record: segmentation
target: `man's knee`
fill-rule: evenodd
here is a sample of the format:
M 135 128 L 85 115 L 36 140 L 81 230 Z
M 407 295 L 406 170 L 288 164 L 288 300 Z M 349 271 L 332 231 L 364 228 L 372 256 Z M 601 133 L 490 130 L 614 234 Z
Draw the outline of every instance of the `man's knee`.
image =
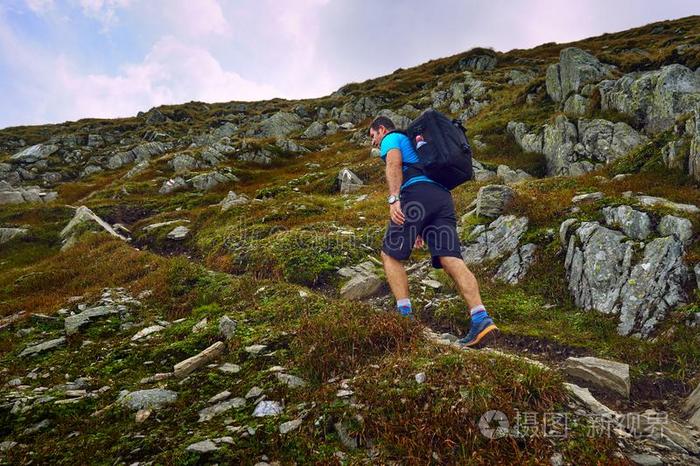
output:
M 451 256 L 440 256 L 439 259 L 440 263 L 444 269 L 448 270 L 452 269 L 456 267 L 462 267 L 466 268 L 466 264 L 464 263 L 463 259 Z

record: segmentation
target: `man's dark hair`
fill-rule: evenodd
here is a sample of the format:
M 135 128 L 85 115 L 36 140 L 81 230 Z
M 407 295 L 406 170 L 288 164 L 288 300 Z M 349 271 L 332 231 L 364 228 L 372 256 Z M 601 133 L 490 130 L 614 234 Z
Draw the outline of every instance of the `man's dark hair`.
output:
M 389 132 L 396 129 L 395 125 L 391 119 L 385 116 L 377 116 L 370 125 L 370 129 L 378 130 L 380 126 L 384 126 Z

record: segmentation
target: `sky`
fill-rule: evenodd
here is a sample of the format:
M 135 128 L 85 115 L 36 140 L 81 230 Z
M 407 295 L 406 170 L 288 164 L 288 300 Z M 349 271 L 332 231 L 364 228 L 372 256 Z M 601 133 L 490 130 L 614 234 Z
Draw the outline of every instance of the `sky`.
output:
M 54 123 L 83 118 L 109 118 L 131 116 L 155 106 L 193 101 L 215 102 L 260 100 L 278 97 L 290 99 L 324 97 L 348 82 L 359 82 L 477 47 L 490 47 L 503 52 L 516 48 L 529 48 L 547 42 L 563 43 L 639 26 L 653 22 L 700 14 L 699 0 L 486 0 L 283 0 L 0 0 L 0 128 L 19 125 Z

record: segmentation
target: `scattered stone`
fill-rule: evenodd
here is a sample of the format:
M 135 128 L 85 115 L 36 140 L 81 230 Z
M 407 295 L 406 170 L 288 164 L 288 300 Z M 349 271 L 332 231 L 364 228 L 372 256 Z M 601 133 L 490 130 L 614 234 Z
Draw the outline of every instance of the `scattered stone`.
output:
M 360 189 L 365 183 L 353 172 L 349 168 L 344 168 L 339 172 L 338 179 L 340 186 L 340 194 L 348 194 L 356 191 Z
M 203 318 L 203 319 L 193 326 L 191 331 L 196 334 L 201 332 L 206 328 L 208 324 L 208 320 L 207 318 Z
M 17 442 L 11 441 L 7 440 L 9 441 L 6 441 L 0 442 L 0 452 L 7 452 L 9 451 L 17 445 Z
M 564 383 L 564 386 L 580 401 L 591 411 L 596 414 L 606 417 L 610 420 L 618 421 L 622 418 L 620 414 L 612 410 L 595 399 L 590 393 L 589 389 L 580 387 L 577 385 L 569 383 Z
M 267 345 L 257 344 L 255 345 L 251 345 L 244 348 L 244 351 L 252 355 L 258 355 L 262 352 L 267 349 Z
M 219 357 L 223 354 L 225 347 L 223 342 L 218 341 L 198 354 L 179 363 L 174 366 L 174 373 L 177 378 L 182 378 Z
M 24 236 L 28 233 L 28 229 L 24 228 L 0 228 L 0 244 L 6 243 L 15 238 Z
M 225 363 L 220 366 L 219 365 L 219 370 L 224 373 L 230 374 L 234 374 L 239 372 L 241 371 L 241 367 L 239 365 L 230 363 Z
M 246 402 L 244 398 L 237 397 L 230 400 L 224 401 L 212 406 L 203 409 L 199 411 L 199 422 L 203 422 L 208 421 L 219 415 L 232 409 L 237 409 L 245 406 Z
M 141 384 L 147 384 L 161 381 L 169 379 L 175 376 L 173 372 L 168 372 L 166 373 L 156 373 L 155 375 L 148 377 L 142 378 L 140 381 Z
M 77 239 L 77 235 L 83 231 L 84 226 L 99 227 L 97 231 L 104 231 L 113 236 L 122 240 L 127 240 L 127 238 L 116 232 L 109 224 L 105 222 L 85 206 L 80 206 L 76 211 L 75 215 L 61 232 L 60 235 L 64 242 L 62 249 L 63 251 L 73 245 Z
M 118 404 L 134 411 L 146 409 L 154 410 L 173 403 L 177 400 L 177 393 L 171 390 L 159 389 L 148 389 L 132 392 L 123 392 L 117 400 Z
M 36 144 L 16 153 L 10 157 L 10 161 L 23 164 L 31 164 L 48 159 L 49 156 L 59 150 L 59 146 L 51 144 Z
M 653 455 L 645 454 L 634 454 L 629 456 L 629 460 L 638 465 L 643 466 L 663 466 L 664 462 L 658 457 Z
M 700 428 L 700 384 L 695 388 L 695 389 L 688 397 L 685 401 L 682 409 L 684 413 L 688 416 L 688 420 L 690 424 L 694 425 L 695 427 Z
M 183 189 L 187 187 L 187 183 L 183 178 L 178 176 L 174 178 L 166 180 L 162 185 L 159 190 L 159 194 L 169 194 L 177 190 Z
M 254 386 L 249 390 L 245 396 L 246 399 L 255 398 L 259 397 L 263 393 L 263 389 L 259 388 L 261 387 Z
M 150 416 L 152 414 L 152 410 L 150 409 L 142 409 L 138 410 L 135 416 L 135 422 L 138 424 L 145 422 Z
M 25 348 L 19 355 L 21 357 L 33 356 L 39 354 L 43 352 L 57 348 L 66 344 L 66 340 L 65 337 L 59 337 L 59 338 L 47 341 Z
M 178 226 L 171 231 L 167 234 L 167 238 L 176 241 L 180 241 L 186 238 L 189 234 L 190 229 L 185 226 Z
M 495 218 L 500 216 L 505 210 L 514 197 L 515 193 L 513 189 L 504 185 L 488 185 L 480 188 L 478 192 L 476 206 L 476 215 L 481 216 Z
M 233 191 L 229 191 L 227 196 L 220 203 L 221 207 L 221 211 L 224 212 L 235 206 L 243 205 L 250 202 L 249 198 L 243 194 L 238 195 Z
M 421 284 L 425 285 L 436 290 L 442 288 L 442 283 L 436 280 L 427 278 L 422 280 L 421 279 Z
M 216 403 L 223 401 L 227 399 L 231 396 L 231 392 L 227 390 L 225 390 L 210 398 L 207 402 L 211 404 Z
M 604 196 L 602 192 L 595 192 L 593 193 L 588 193 L 577 195 L 572 198 L 572 203 L 576 203 L 592 201 L 597 201 L 603 199 Z
M 509 184 L 516 183 L 534 178 L 522 169 L 513 170 L 509 167 L 505 165 L 499 165 L 497 168 L 497 176 L 501 178 L 505 183 Z
M 360 300 L 375 295 L 382 287 L 383 283 L 377 275 L 373 272 L 364 272 L 362 273 L 358 273 L 343 285 L 340 291 L 341 296 L 345 299 L 352 300 Z
M 638 211 L 629 206 L 622 205 L 615 207 L 604 207 L 602 210 L 606 222 L 609 226 L 618 227 L 629 237 L 640 240 L 644 240 L 650 235 L 652 230 L 650 217 L 646 213 Z
M 629 399 L 630 391 L 630 385 L 629 366 L 626 364 L 594 357 L 569 357 L 566 361 L 564 368 L 565 372 L 570 375 L 589 382 L 600 388 L 618 393 L 624 397 Z
M 348 433 L 341 421 L 334 423 L 334 427 L 342 444 L 348 449 L 353 450 L 358 448 L 358 442 L 357 438 L 353 437 Z
M 462 247 L 462 256 L 468 265 L 478 264 L 488 260 L 492 260 L 514 252 L 518 247 L 520 239 L 527 229 L 528 223 L 527 217 L 517 217 L 513 215 L 506 215 L 500 217 L 487 226 L 479 225 L 472 231 L 471 236 L 473 240 Z
M 158 332 L 162 331 L 165 327 L 158 325 L 154 325 L 145 328 L 135 334 L 131 339 L 131 341 L 136 341 Z
M 64 328 L 66 335 L 69 336 L 79 332 L 80 328 L 88 324 L 92 321 L 97 318 L 119 313 L 120 312 L 119 308 L 109 305 L 98 305 L 98 306 L 84 310 L 78 314 L 67 317 L 64 322 Z
M 353 390 L 345 389 L 341 389 L 336 393 L 336 397 L 341 398 L 347 398 L 352 396 L 353 394 L 354 396 L 354 392 Z
M 274 401 L 262 400 L 256 407 L 253 413 L 253 417 L 257 417 L 276 416 L 282 414 L 283 409 L 279 402 Z
M 277 379 L 282 383 L 293 389 L 305 387 L 307 384 L 307 382 L 300 378 L 296 376 L 290 374 L 280 373 L 276 373 Z
M 234 338 L 237 325 L 236 321 L 232 319 L 227 316 L 222 316 L 219 320 L 219 333 L 226 341 L 231 340 Z
M 297 419 L 293 420 L 280 424 L 279 429 L 280 434 L 286 434 L 294 430 L 298 429 L 301 425 L 303 421 L 300 417 Z
M 415 379 L 416 383 L 421 384 L 425 383 L 426 379 L 426 374 L 423 372 L 421 372 L 415 375 Z
M 190 445 L 186 449 L 187 451 L 192 452 L 203 454 L 212 452 L 218 450 L 218 448 L 212 440 L 207 439 Z

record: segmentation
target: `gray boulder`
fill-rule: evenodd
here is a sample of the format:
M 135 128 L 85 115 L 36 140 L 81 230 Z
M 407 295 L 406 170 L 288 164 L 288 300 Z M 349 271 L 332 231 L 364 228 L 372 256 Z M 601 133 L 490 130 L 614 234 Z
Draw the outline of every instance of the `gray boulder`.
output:
M 238 177 L 229 172 L 221 171 L 213 171 L 194 176 L 188 182 L 196 191 L 208 191 L 214 188 L 220 184 L 230 183 L 239 181 Z
M 644 249 L 644 257 L 631 271 L 628 279 L 621 290 L 622 301 L 618 331 L 622 335 L 632 335 L 646 337 L 653 331 L 655 327 L 665 316 L 667 312 L 685 301 L 686 297 L 683 287 L 688 278 L 688 270 L 683 261 L 683 245 L 679 240 L 670 236 L 655 239 L 648 243 Z
M 673 235 L 655 239 L 643 246 L 643 258 L 634 261 L 636 244 L 621 232 L 604 227 L 595 222 L 584 222 L 576 229 L 571 222 L 561 226 L 560 233 L 568 243 L 565 265 L 569 287 L 576 305 L 584 309 L 594 309 L 600 312 L 620 314 L 618 331 L 621 335 L 648 336 L 669 310 L 682 303 L 685 298 L 683 287 L 688 278 L 688 270 L 683 261 L 683 244 Z M 638 232 L 636 227 L 630 229 L 638 236 L 645 236 Z
M 25 164 L 31 164 L 48 159 L 49 156 L 59 150 L 59 146 L 51 144 L 36 144 L 25 149 L 11 156 L 10 161 L 14 163 Z
M 120 307 L 109 305 L 100 305 L 84 310 L 77 314 L 66 317 L 64 324 L 64 329 L 67 336 L 69 336 L 79 332 L 80 328 L 87 325 L 97 318 L 120 313 Z
M 342 287 L 340 291 L 341 296 L 345 299 L 352 300 L 360 300 L 375 295 L 381 288 L 383 283 L 376 274 L 374 265 L 371 261 L 367 261 L 354 266 L 345 267 L 338 270 L 338 274 L 349 279 Z
M 401 114 L 397 113 L 390 109 L 383 109 L 379 111 L 377 116 L 385 116 L 392 120 L 392 121 L 398 129 L 405 129 L 411 124 L 411 119 Z
M 615 81 L 604 81 L 599 86 L 601 97 L 601 109 L 606 110 L 614 110 L 627 115 L 635 119 L 636 124 L 643 127 L 647 133 L 652 134 L 660 132 L 672 127 L 677 117 L 685 113 L 693 111 L 700 102 L 700 75 L 680 64 L 672 64 L 653 71 L 630 73 Z
M 13 239 L 18 237 L 25 236 L 28 232 L 28 230 L 24 228 L 0 228 L 0 244 L 6 243 Z
M 514 252 L 518 247 L 520 239 L 527 229 L 528 221 L 527 217 L 517 217 L 513 215 L 505 215 L 498 218 L 487 226 L 481 225 L 477 226 L 472 232 L 470 242 L 462 247 L 462 256 L 467 264 L 478 264 L 489 260 L 493 260 L 503 256 Z
M 260 123 L 257 129 L 257 134 L 262 137 L 271 137 L 286 136 L 293 132 L 298 131 L 302 129 L 302 119 L 297 114 L 281 111 L 274 114 Z
M 547 68 L 546 79 L 546 87 L 548 95 L 556 102 L 565 102 L 573 94 L 577 94 L 585 84 L 598 82 L 611 76 L 613 67 L 602 63 L 594 56 L 580 49 L 573 47 L 561 49 L 559 63 L 551 65 Z
M 572 234 L 568 235 L 568 245 L 565 263 L 569 285 L 569 289 L 577 306 L 584 309 L 593 309 L 605 313 L 615 313 L 619 311 L 620 291 L 628 276 L 631 265 L 633 251 L 632 246 L 625 236 L 620 232 L 603 227 L 596 222 L 583 222 Z
M 123 392 L 118 399 L 116 403 L 133 411 L 137 411 L 143 409 L 159 409 L 176 401 L 178 396 L 176 392 L 170 390 L 160 389 L 147 389 L 133 392 Z
M 245 194 L 237 194 L 233 191 L 229 191 L 226 197 L 220 203 L 221 207 L 221 211 L 224 212 L 235 206 L 244 205 L 251 201 L 249 199 Z
M 219 320 L 219 334 L 226 340 L 230 340 L 234 338 L 237 326 L 237 322 L 227 316 L 222 316 Z
M 342 124 L 348 122 L 356 124 L 369 117 L 376 115 L 378 108 L 378 102 L 371 97 L 363 96 L 356 100 L 353 100 L 347 103 L 341 108 L 333 108 L 331 111 L 331 118 Z
M 167 151 L 172 147 L 168 144 L 159 142 L 149 142 L 136 146 L 128 151 L 116 153 L 107 160 L 107 168 L 114 169 L 120 168 L 121 166 L 129 164 L 135 161 L 142 161 L 149 160 L 154 156 L 159 155 Z
M 594 357 L 569 357 L 566 361 L 564 367 L 565 372 L 569 375 L 587 381 L 600 388 L 617 393 L 626 398 L 629 398 L 631 386 L 629 371 L 629 366 L 626 364 Z
M 663 236 L 674 236 L 687 246 L 693 238 L 693 226 L 691 221 L 685 218 L 669 215 L 666 216 L 662 217 L 657 227 L 659 234 Z
M 700 428 L 700 384 L 695 388 L 695 389 L 688 397 L 685 401 L 682 408 L 684 413 L 689 419 L 689 423 L 693 425 L 698 428 Z
M 326 125 L 323 123 L 318 121 L 314 121 L 302 134 L 302 138 L 310 139 L 314 139 L 319 138 L 324 136 L 325 134 Z
M 190 229 L 185 226 L 177 226 L 167 234 L 167 239 L 169 239 L 177 241 L 181 241 L 185 239 L 189 234 Z
M 533 178 L 530 174 L 520 169 L 514 170 L 506 165 L 499 165 L 497 168 L 497 176 L 504 180 L 505 183 L 515 183 Z
M 66 337 L 60 337 L 55 339 L 54 339 L 30 346 L 26 347 L 21 353 L 20 351 L 19 357 L 23 357 L 32 356 L 66 345 Z
M 169 161 L 169 165 L 176 173 L 182 172 L 186 172 L 201 167 L 200 163 L 190 154 L 182 153 L 184 154 L 177 154 L 173 159 Z
M 75 215 L 59 234 L 63 240 L 63 244 L 62 251 L 72 246 L 77 239 L 76 235 L 81 232 L 87 227 L 95 231 L 103 231 L 116 238 L 127 241 L 127 238 L 117 232 L 108 224 L 95 214 L 90 209 L 85 206 L 80 206 L 76 211 Z
M 187 182 L 183 178 L 178 176 L 178 177 L 171 179 L 166 180 L 162 185 L 158 192 L 161 194 L 168 194 L 173 192 L 177 190 L 183 189 L 187 187 Z
M 645 240 L 652 232 L 652 226 L 650 217 L 645 213 L 634 209 L 626 205 L 622 205 L 617 207 L 604 207 L 602 210 L 606 224 L 612 227 L 621 229 L 628 237 L 639 240 Z
M 349 168 L 344 168 L 339 172 L 338 179 L 340 186 L 340 194 L 348 194 L 356 191 L 360 189 L 365 183 L 353 172 Z
M 493 279 L 499 281 L 511 284 L 516 284 L 523 279 L 534 260 L 534 254 L 537 248 L 535 244 L 529 243 L 522 246 L 512 253 L 509 258 L 504 261 L 498 269 Z
M 515 191 L 510 187 L 503 185 L 488 185 L 480 188 L 477 195 L 476 204 L 476 215 L 494 218 L 498 217 L 504 212 L 508 205 L 513 199 L 515 195 Z
M 482 54 L 478 55 L 475 55 L 463 58 L 458 61 L 457 66 L 459 70 L 466 70 L 485 71 L 492 70 L 497 65 L 498 61 L 495 56 Z

